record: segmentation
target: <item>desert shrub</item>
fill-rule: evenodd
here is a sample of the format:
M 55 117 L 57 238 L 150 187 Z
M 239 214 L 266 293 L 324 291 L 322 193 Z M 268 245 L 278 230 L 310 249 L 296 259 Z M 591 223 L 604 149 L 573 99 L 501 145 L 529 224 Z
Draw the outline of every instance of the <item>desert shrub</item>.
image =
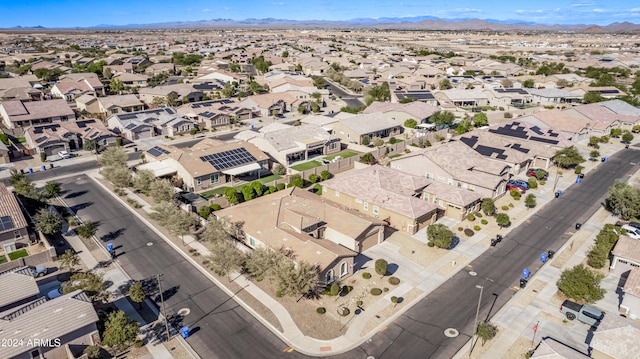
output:
M 467 218 L 468 221 L 475 221 L 475 217 L 474 214 L 468 214 L 466 218 Z
M 509 208 L 513 208 L 514 206 L 514 204 L 513 203 L 509 203 L 508 206 Z
M 273 186 L 268 186 L 268 191 L 269 193 L 273 193 L 277 191 L 275 190 L 277 190 L 275 186 L 271 185 Z
M 278 298 L 282 298 L 283 296 L 283 292 L 281 290 L 277 290 L 279 291 L 276 291 L 276 297 Z
M 315 174 L 311 174 L 310 176 L 309 174 L 309 182 L 314 183 L 315 183 L 319 180 L 319 176 Z
M 462 230 L 463 232 L 463 227 L 458 227 L 457 230 L 461 232 Z
M 478 225 L 476 225 L 472 228 L 476 231 L 480 231 L 481 229 L 482 228 Z
M 326 312 L 326 308 L 322 307 L 318 307 L 317 309 L 316 307 L 316 312 L 319 314 L 325 314 Z
M 213 211 L 216 211 L 221 209 L 222 208 L 219 204 L 215 203 L 210 206 Z
M 333 283 L 330 287 L 330 295 L 333 296 L 337 296 L 340 291 L 340 287 L 337 283 Z
M 366 272 L 362 274 L 362 277 L 365 279 L 370 279 L 372 277 L 371 273 Z
M 520 200 L 521 196 L 521 195 L 520 191 L 516 190 L 517 189 L 513 189 L 509 191 L 509 192 L 511 196 L 514 200 Z
M 505 112 L 504 114 L 504 118 L 509 119 L 513 117 L 514 116 L 510 113 L 509 112 Z
M 546 181 L 541 180 L 540 182 L 539 180 L 539 185 L 544 186 L 546 183 Z
M 379 288 L 372 288 L 370 291 L 371 294 L 375 296 L 377 296 L 381 294 L 382 294 L 382 290 Z
M 481 222 L 481 224 L 486 225 L 488 224 L 488 221 L 486 219 L 482 219 Z
M 363 301 L 362 300 L 358 300 L 356 303 L 357 306 L 359 307 L 363 305 Z
M 483 216 L 481 212 L 477 212 L 476 214 L 475 212 L 475 216 L 478 218 L 482 218 Z
M 144 344 L 143 340 L 139 339 L 137 339 L 134 343 L 134 347 L 137 348 L 141 348 Z
M 337 313 L 341 316 L 348 316 L 350 314 L 350 310 L 349 309 L 345 307 L 341 307 L 340 309 L 342 309 Z
M 428 247 L 433 247 L 436 245 L 432 242 L 429 242 L 427 243 Z
M 534 177 L 530 177 L 528 180 L 529 187 L 533 189 L 534 189 L 538 187 L 538 183 L 536 178 Z
M 277 191 L 280 191 L 284 189 L 285 188 L 285 184 L 283 183 L 278 183 L 276 186 Z
M 389 290 L 389 288 L 385 287 L 383 288 L 383 292 L 388 292 Z
M 388 281 L 389 281 L 390 284 L 394 285 L 398 285 L 400 283 L 400 279 L 396 277 L 390 277 Z
M 464 234 L 469 237 L 474 235 L 474 231 L 468 228 L 467 227 L 464 231 Z
M 581 174 L 581 173 L 584 168 L 583 166 L 577 165 L 575 168 L 575 174 Z

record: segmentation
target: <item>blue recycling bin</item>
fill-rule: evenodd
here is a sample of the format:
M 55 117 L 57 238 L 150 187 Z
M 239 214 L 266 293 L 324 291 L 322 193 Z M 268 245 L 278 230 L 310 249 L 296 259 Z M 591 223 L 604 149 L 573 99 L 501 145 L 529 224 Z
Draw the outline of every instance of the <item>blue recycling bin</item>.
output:
M 189 328 L 188 326 L 184 326 L 180 328 L 180 331 L 183 338 L 185 338 L 185 339 L 189 337 Z
M 579 177 L 576 178 L 576 183 L 580 183 L 581 182 L 581 178 Z
M 108 243 L 107 242 L 106 247 L 109 252 L 112 252 L 113 250 L 113 245 L 112 243 Z
M 608 161 L 608 157 L 603 157 L 603 162 L 607 162 Z
M 31 173 L 33 173 L 33 168 L 29 167 L 31 168 L 28 168 L 28 172 Z
M 42 171 L 46 171 L 46 165 L 42 165 L 41 168 Z
M 543 264 L 544 263 L 547 261 L 547 253 L 542 253 L 540 256 L 540 260 Z
M 525 268 L 524 270 L 523 268 L 522 274 L 522 278 L 524 279 L 528 279 L 528 276 L 529 278 L 531 272 L 529 271 L 531 270 L 529 270 Z

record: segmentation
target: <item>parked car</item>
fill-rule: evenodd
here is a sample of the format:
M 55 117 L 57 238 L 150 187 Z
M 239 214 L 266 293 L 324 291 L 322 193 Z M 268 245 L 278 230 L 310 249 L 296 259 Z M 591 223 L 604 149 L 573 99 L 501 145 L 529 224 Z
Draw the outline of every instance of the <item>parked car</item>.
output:
M 519 187 L 525 190 L 529 190 L 529 185 L 527 181 L 521 180 L 510 180 L 507 184 L 507 185 L 511 185 Z
M 509 191 L 514 190 L 514 189 L 519 191 L 522 195 L 523 194 L 527 191 L 525 189 L 520 186 L 513 184 L 508 183 L 506 187 L 506 190 Z
M 46 275 L 48 271 L 48 269 L 43 265 L 36 265 L 38 266 L 31 267 L 31 271 L 34 278 L 37 277 L 42 277 Z
M 634 239 L 640 239 L 640 229 L 634 227 L 630 225 L 624 225 L 621 227 L 623 231 L 622 235 L 623 234 L 625 234 L 630 237 Z
M 604 317 L 604 312 L 598 309 L 585 304 L 586 305 L 581 305 L 577 303 L 573 302 L 569 300 L 565 300 L 562 304 L 560 308 L 560 312 L 564 314 L 566 318 L 570 321 L 577 319 L 581 322 L 593 326 L 597 326 Z
M 58 156 L 62 159 L 65 159 L 70 158 L 73 156 L 68 152 L 63 150 L 58 152 Z
M 640 222 L 629 222 L 628 225 L 638 229 L 640 229 Z
M 63 295 L 62 291 L 63 289 L 62 284 L 55 289 L 48 292 L 46 296 L 49 299 L 54 299 L 59 297 Z
M 540 171 L 544 174 L 541 179 L 543 180 L 547 180 L 548 176 L 548 172 L 545 170 L 537 168 L 530 168 L 526 173 L 528 177 L 534 177 L 538 178 L 538 172 Z

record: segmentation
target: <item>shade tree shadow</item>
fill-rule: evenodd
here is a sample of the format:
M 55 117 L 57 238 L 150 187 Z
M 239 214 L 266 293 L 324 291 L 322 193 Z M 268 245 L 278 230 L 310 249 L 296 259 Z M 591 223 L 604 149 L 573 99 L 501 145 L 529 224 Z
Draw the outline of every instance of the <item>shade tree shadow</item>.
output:
M 105 242 L 112 241 L 116 239 L 121 236 L 125 232 L 126 228 L 120 228 L 114 231 L 111 231 L 101 236 L 100 239 Z
M 83 195 L 89 192 L 86 190 L 82 190 L 84 191 L 77 191 L 69 193 L 64 196 L 65 199 L 75 198 Z
M 70 207 L 71 210 L 77 215 L 80 210 L 87 208 L 95 203 L 91 202 L 84 202 Z

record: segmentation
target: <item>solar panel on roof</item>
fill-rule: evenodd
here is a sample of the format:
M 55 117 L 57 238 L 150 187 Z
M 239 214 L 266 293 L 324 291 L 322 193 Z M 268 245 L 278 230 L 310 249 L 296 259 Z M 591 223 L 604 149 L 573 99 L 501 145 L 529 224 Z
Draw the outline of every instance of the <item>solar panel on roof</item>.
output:
M 129 130 L 134 128 L 138 125 L 134 123 L 131 123 L 129 124 L 124 128 Z
M 528 139 L 531 140 L 539 142 L 552 144 L 556 144 L 560 141 L 538 137 L 533 137 L 533 136 Z
M 94 133 L 89 137 L 92 139 L 98 136 L 98 134 L 100 133 L 96 132 Z
M 539 127 L 538 126 L 534 126 L 530 128 L 532 131 L 539 135 L 543 135 L 543 133 Z
M 146 151 L 148 153 L 155 157 L 158 157 L 162 155 L 163 154 L 169 154 L 170 152 L 165 149 L 158 146 L 154 146 L 154 147 Z
M 519 138 L 523 138 L 523 139 L 528 137 L 527 133 L 520 127 L 513 129 L 505 127 L 499 127 L 495 129 L 490 129 L 489 132 L 495 133 L 501 135 Z
M 14 228 L 15 226 L 10 216 L 3 216 L 1 217 L 0 218 L 0 231 L 6 231 Z
M 256 161 L 256 158 L 252 155 L 244 148 L 239 148 L 199 157 L 203 162 L 207 162 L 219 170 L 223 170 L 225 169 L 239 166 Z
M 40 137 L 35 140 L 37 144 L 38 143 L 41 143 L 47 139 L 47 137 L 46 136 L 42 136 Z
M 600 90 L 599 92 L 602 94 L 616 94 L 620 92 L 616 89 L 614 90 Z

